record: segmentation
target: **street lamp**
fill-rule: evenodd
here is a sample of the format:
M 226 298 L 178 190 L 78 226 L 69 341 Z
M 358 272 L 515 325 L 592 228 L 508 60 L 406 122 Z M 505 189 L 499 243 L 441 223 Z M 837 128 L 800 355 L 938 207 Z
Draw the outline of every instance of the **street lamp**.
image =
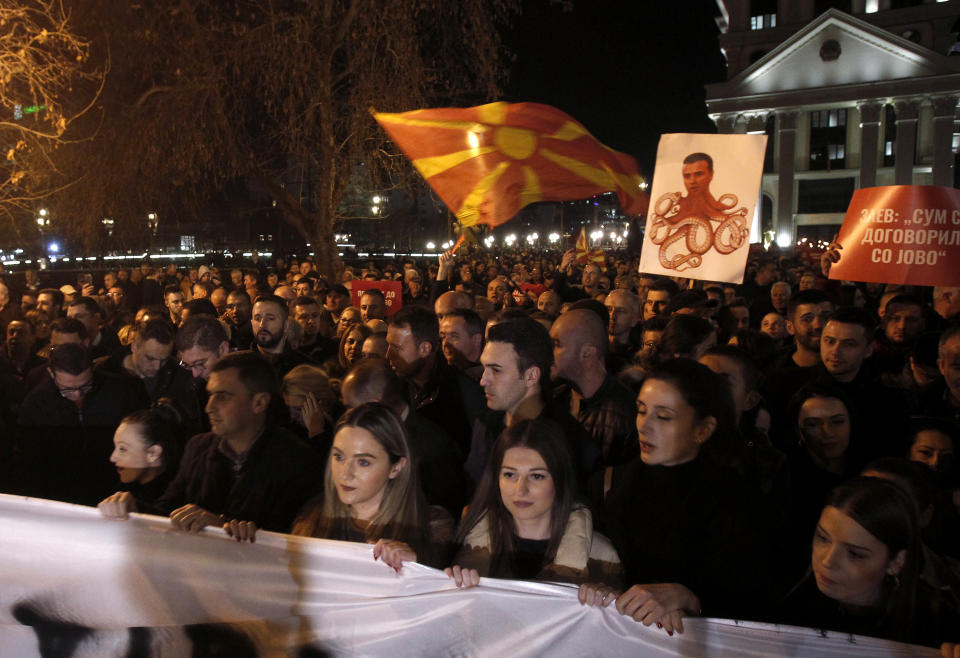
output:
M 158 216 L 156 212 L 149 212 L 147 215 L 147 224 L 148 228 L 152 231 L 153 235 L 156 235 L 158 228 Z

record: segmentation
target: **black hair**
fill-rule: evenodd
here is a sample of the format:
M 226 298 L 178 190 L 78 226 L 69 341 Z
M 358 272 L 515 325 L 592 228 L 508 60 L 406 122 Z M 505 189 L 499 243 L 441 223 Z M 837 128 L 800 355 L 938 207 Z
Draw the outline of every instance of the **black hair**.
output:
M 458 317 L 463 319 L 465 323 L 468 332 L 471 336 L 484 333 L 485 325 L 483 320 L 477 312 L 472 309 L 466 309 L 458 308 L 450 311 L 445 314 L 444 318 Z
M 610 316 L 609 309 L 601 302 L 592 298 L 585 298 L 574 302 L 567 310 L 585 309 L 594 312 L 600 319 L 604 327 L 608 327 Z
M 160 472 L 176 472 L 180 456 L 179 446 L 171 419 L 167 417 L 163 407 L 152 409 L 135 411 L 123 418 L 120 424 L 136 425 L 140 427 L 144 445 L 148 447 L 160 445 L 162 458 Z
M 671 317 L 661 336 L 659 350 L 667 359 L 676 356 L 688 356 L 693 354 L 696 347 L 707 339 L 715 330 L 710 322 L 698 316 L 689 314 L 679 314 Z
M 69 309 L 78 306 L 83 306 L 88 312 L 103 317 L 103 311 L 96 301 L 90 297 L 85 296 L 81 296 L 74 299 L 68 306 Z
M 417 345 L 426 342 L 430 344 L 435 354 L 440 344 L 439 331 L 439 324 L 436 315 L 430 310 L 422 306 L 412 305 L 403 307 L 393 315 L 390 321 L 390 326 L 408 326 Z
M 254 305 L 258 303 L 272 303 L 277 305 L 280 309 L 280 313 L 285 321 L 289 314 L 289 308 L 285 299 L 273 294 L 263 294 L 258 296 L 254 302 Z
M 156 318 L 147 322 L 137 329 L 136 340 L 139 346 L 151 339 L 163 345 L 171 345 L 174 341 L 176 331 L 167 318 Z
M 713 160 L 711 156 L 702 152 L 695 152 L 685 157 L 682 164 L 692 164 L 699 161 L 706 161 L 708 165 L 709 171 L 713 172 Z
M 817 289 L 807 289 L 793 294 L 788 302 L 787 309 L 786 318 L 793 321 L 797 308 L 802 305 L 830 303 L 832 299 L 824 292 Z
M 84 324 L 75 318 L 61 317 L 53 321 L 50 325 L 50 333 L 55 332 L 65 334 L 77 334 L 81 340 L 88 338 L 86 328 Z
M 266 393 L 270 395 L 272 404 L 280 398 L 280 382 L 273 367 L 267 358 L 257 352 L 246 350 L 226 354 L 215 362 L 211 368 L 211 373 L 220 372 L 230 369 L 236 369 L 240 380 L 251 394 Z
M 201 314 L 194 316 L 193 311 L 177 332 L 176 341 L 176 347 L 178 351 L 182 352 L 198 346 L 211 352 L 217 352 L 221 344 L 229 341 L 226 331 L 220 321 L 213 317 Z
M 182 309 L 189 312 L 189 317 L 192 317 L 196 315 L 207 315 L 215 318 L 217 314 L 216 308 L 208 298 L 199 298 L 185 302 Z
M 553 355 L 552 342 L 548 331 L 541 323 L 528 317 L 501 322 L 490 327 L 487 337 L 487 343 L 495 342 L 510 344 L 513 348 L 517 355 L 517 367 L 520 375 L 532 366 L 537 366 L 540 371 L 541 392 L 546 400 L 546 392 L 549 384 L 551 367 L 553 363 Z
M 877 325 L 871 313 L 863 309 L 851 306 L 845 306 L 839 308 L 834 311 L 829 321 L 832 322 L 857 325 L 863 328 L 867 342 L 872 341 L 876 331 Z
M 93 365 L 91 356 L 88 349 L 76 343 L 68 343 L 55 346 L 51 349 L 49 359 L 49 366 L 52 371 L 59 371 L 76 376 L 92 369 Z

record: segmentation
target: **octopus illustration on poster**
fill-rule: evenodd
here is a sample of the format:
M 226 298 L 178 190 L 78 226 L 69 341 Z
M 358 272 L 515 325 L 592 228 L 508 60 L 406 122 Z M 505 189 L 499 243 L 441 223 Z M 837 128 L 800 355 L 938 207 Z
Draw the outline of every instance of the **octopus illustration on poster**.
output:
M 644 251 L 641 258 L 641 271 L 719 281 L 740 282 L 748 249 L 741 250 L 742 258 L 723 258 L 708 262 L 707 254 L 712 251 L 721 257 L 728 257 L 749 244 L 750 224 L 753 214 L 754 203 L 741 203 L 740 199 L 755 199 L 759 186 L 765 136 L 745 135 L 665 135 L 661 140 L 651 206 L 648 215 Z M 724 191 L 717 195 L 710 189 L 717 171 L 712 153 L 722 153 L 724 166 L 737 174 L 714 186 Z M 730 157 L 737 150 L 715 143 L 718 137 L 724 141 L 746 138 L 750 142 L 737 144 L 742 155 Z M 683 191 L 675 191 L 677 168 L 682 176 Z M 704 146 L 703 150 L 691 150 L 697 146 Z

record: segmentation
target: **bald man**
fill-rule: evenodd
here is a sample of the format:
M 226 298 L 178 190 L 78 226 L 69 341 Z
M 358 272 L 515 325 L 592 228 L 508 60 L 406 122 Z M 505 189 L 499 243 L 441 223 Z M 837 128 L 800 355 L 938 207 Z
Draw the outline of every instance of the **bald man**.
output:
M 641 303 L 639 297 L 628 290 L 620 289 L 615 289 L 608 294 L 604 303 L 610 314 L 608 329 L 609 343 L 607 361 L 608 370 L 615 373 L 619 372 L 630 360 L 635 353 L 641 348 L 642 334 L 637 330 L 637 324 L 641 317 Z
M 474 309 L 474 301 L 472 296 L 466 293 L 457 291 L 448 291 L 438 296 L 434 304 L 434 311 L 440 321 L 442 321 L 446 315 L 455 309 Z
M 552 326 L 550 333 L 554 348 L 554 363 L 553 378 L 564 383 L 555 394 L 556 401 L 569 410 L 571 415 L 579 421 L 602 453 L 602 466 L 614 466 L 624 464 L 634 457 L 638 448 L 635 424 L 635 409 L 634 394 L 606 370 L 605 361 L 608 344 L 608 331 L 598 313 L 585 309 L 572 309 L 559 317 Z

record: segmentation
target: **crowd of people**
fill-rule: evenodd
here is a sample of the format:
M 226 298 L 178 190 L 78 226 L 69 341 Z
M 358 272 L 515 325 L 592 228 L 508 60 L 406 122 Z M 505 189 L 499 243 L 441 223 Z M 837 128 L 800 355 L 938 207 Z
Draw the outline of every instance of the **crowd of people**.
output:
M 219 526 L 239 541 L 254 541 L 261 530 L 374 544 L 374 556 L 398 571 L 409 560 L 444 569 L 459 588 L 478 586 L 481 576 L 577 583 L 583 605 L 609 606 L 647 626 L 682 633 L 684 618 L 700 615 L 803 625 L 957 650 L 960 633 L 960 483 L 953 458 L 960 420 L 960 288 L 927 288 L 834 282 L 825 276 L 838 252 L 828 251 L 818 263 L 765 254 L 751 256 L 742 286 L 638 274 L 636 258 L 609 253 L 605 264 L 578 264 L 575 253 L 487 252 L 472 248 L 428 262 L 398 260 L 347 266 L 335 281 L 321 276 L 312 261 L 245 262 L 242 268 L 153 266 L 83 276 L 76 286 L 47 287 L 34 271 L 0 281 L 0 327 L 6 338 L 0 359 L 0 491 L 100 507 L 105 516 L 120 519 L 135 511 L 169 516 L 174 527 L 190 533 Z M 403 297 L 389 298 L 376 286 L 350 297 L 356 281 L 401 281 Z

